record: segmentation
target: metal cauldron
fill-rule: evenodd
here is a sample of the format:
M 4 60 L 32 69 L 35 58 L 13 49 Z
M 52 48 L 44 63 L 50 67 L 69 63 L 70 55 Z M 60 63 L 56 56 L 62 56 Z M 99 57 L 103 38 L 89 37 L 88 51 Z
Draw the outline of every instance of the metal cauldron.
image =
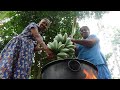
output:
M 89 76 L 92 74 L 93 74 L 95 78 L 96 79 L 97 79 L 98 71 L 96 67 L 97 66 L 95 66 L 91 63 L 85 60 L 73 59 L 66 59 L 64 60 L 55 60 L 50 62 L 43 67 L 41 72 L 42 74 L 42 79 L 86 79 L 84 78 L 89 79 L 87 78 L 92 79 L 94 78 Z

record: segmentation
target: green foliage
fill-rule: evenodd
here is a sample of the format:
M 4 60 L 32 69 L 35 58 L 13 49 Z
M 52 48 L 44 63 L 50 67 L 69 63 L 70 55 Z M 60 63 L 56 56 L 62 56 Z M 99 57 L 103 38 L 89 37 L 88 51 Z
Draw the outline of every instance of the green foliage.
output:
M 100 19 L 103 15 L 104 14 L 109 12 L 107 11 L 80 11 L 78 15 L 78 19 L 81 20 L 85 18 L 86 17 L 91 18 L 89 17 L 94 17 L 96 19 Z
M 115 30 L 114 34 L 115 33 L 114 37 L 112 41 L 113 45 L 120 44 L 120 38 L 119 40 L 120 36 L 120 29 L 119 29 Z
M 0 11 L 0 20 L 4 20 L 4 19 L 9 17 L 9 13 L 11 12 L 7 11 Z
M 112 53 L 107 53 L 109 54 L 105 55 L 107 61 L 112 55 Z

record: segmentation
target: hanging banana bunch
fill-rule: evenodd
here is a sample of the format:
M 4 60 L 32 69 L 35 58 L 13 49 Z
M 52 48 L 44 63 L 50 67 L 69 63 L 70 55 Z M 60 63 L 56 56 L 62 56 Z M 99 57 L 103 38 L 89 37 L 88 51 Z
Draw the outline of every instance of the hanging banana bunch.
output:
M 69 38 L 67 33 L 63 34 L 65 35 L 59 34 L 58 33 L 55 37 L 53 42 L 50 42 L 47 44 L 49 48 L 53 51 L 56 56 L 56 58 L 57 60 L 62 59 L 70 58 L 74 58 L 75 54 L 74 56 L 75 53 L 74 46 L 70 39 L 71 38 Z M 75 34 L 76 32 L 76 23 L 77 25 L 76 21 L 77 19 L 75 16 L 73 19 L 72 30 L 71 37 L 72 39 Z
M 47 45 L 53 52 L 56 56 L 56 57 L 57 60 L 62 59 L 60 60 L 68 58 L 73 58 L 74 57 L 75 49 L 74 51 L 74 46 L 70 39 L 69 40 L 68 35 L 66 32 L 64 35 L 60 34 L 56 35 L 53 42 L 49 42 Z

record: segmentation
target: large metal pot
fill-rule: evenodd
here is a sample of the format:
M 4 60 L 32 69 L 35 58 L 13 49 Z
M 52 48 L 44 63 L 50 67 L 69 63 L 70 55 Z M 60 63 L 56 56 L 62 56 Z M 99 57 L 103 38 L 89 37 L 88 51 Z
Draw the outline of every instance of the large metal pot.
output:
M 55 60 L 51 62 L 50 62 L 47 64 L 42 68 L 42 73 L 41 71 L 42 75 L 42 79 L 97 79 L 98 71 L 96 67 L 97 66 L 95 66 L 89 62 L 85 60 L 71 59 L 67 59 L 63 60 Z

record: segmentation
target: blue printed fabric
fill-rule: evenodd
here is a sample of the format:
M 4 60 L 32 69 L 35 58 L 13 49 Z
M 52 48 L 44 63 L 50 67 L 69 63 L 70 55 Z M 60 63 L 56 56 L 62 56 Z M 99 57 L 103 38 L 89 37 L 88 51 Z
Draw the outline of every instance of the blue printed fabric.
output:
M 34 56 L 34 46 L 36 45 L 36 41 L 32 35 L 31 34 L 31 29 L 32 27 L 37 28 L 38 26 L 35 22 L 31 23 L 24 29 L 22 33 L 10 40 L 1 52 L 0 57 L 0 78 L 3 79 L 28 79 L 30 75 L 31 67 Z M 14 77 L 11 77 L 12 76 Z

